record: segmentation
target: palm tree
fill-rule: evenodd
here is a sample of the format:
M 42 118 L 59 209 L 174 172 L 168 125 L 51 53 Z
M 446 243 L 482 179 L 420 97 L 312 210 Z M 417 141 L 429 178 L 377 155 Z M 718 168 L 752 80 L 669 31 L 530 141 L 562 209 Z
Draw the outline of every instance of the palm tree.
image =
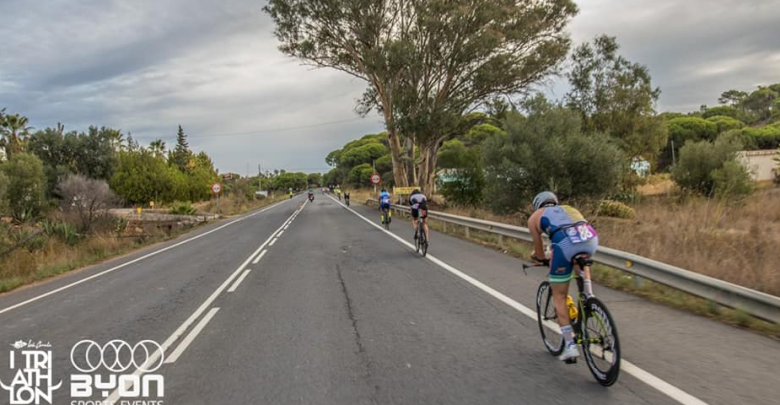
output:
M 29 121 L 27 117 L 21 116 L 18 113 L 13 115 L 6 115 L 0 125 L 0 135 L 2 135 L 2 145 L 5 149 L 6 157 L 9 161 L 14 154 L 24 152 L 24 151 L 29 133 L 32 128 L 27 125 Z
M 166 150 L 166 146 L 164 141 L 160 139 L 157 139 L 151 142 L 150 143 L 149 148 L 155 157 L 159 158 L 163 158 L 165 155 Z

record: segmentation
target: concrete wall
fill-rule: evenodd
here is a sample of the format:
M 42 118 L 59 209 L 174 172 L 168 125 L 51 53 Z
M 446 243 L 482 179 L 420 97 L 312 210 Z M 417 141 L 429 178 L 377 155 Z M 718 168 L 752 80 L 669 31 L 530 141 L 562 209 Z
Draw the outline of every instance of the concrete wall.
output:
M 759 181 L 774 180 L 774 171 L 778 164 L 774 159 L 777 156 L 778 150 L 760 150 L 758 151 L 744 151 L 738 152 L 739 160 L 751 173 L 754 180 Z

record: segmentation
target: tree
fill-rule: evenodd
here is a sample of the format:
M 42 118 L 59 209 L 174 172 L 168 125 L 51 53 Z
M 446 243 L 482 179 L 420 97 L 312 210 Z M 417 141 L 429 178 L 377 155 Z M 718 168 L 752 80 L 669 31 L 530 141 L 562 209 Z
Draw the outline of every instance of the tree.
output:
M 370 185 L 370 178 L 375 173 L 371 165 L 367 163 L 363 163 L 354 167 L 350 170 L 348 178 L 348 182 L 352 185 L 356 187 L 366 186 Z
M 189 198 L 187 177 L 175 167 L 170 166 L 160 159 L 155 158 L 147 149 L 134 152 L 127 151 L 119 153 L 119 163 L 116 170 L 109 183 L 111 188 L 123 199 L 130 204 L 153 202 L 167 203 L 179 200 L 185 200 Z
M 116 201 L 116 197 L 110 189 L 108 183 L 104 180 L 99 180 L 91 179 L 78 174 L 68 176 L 58 184 L 59 193 L 62 197 L 61 204 L 65 212 L 71 212 L 77 215 L 81 223 L 80 231 L 84 233 L 88 232 L 95 220 L 106 214 L 109 207 Z
M 655 116 L 654 106 L 660 94 L 660 88 L 653 87 L 649 71 L 646 66 L 631 62 L 618 54 L 619 46 L 615 37 L 603 35 L 595 38 L 593 44 L 585 43 L 574 49 L 571 58 L 573 66 L 567 75 L 572 89 L 566 96 L 567 105 L 580 112 L 584 128 L 588 132 L 605 132 L 619 140 L 623 149 L 629 157 L 640 155 L 652 161 L 666 144 L 667 135 L 661 119 Z
M 722 93 L 718 100 L 722 104 L 726 104 L 732 106 L 730 107 L 735 107 L 742 103 L 742 102 L 748 95 L 747 93 L 742 91 L 736 90 L 729 90 L 723 93 Z
M 736 108 L 729 106 L 718 106 L 716 107 L 708 108 L 702 114 L 702 118 L 708 119 L 708 118 L 716 116 L 726 116 L 735 119 L 739 119 L 739 112 Z
M 150 143 L 149 148 L 153 155 L 158 158 L 164 158 L 166 151 L 166 145 L 164 141 L 160 139 L 156 139 Z
M 29 121 L 27 117 L 16 114 L 11 115 L 4 115 L 0 124 L 0 135 L 2 138 L 0 141 L 0 147 L 4 148 L 6 159 L 10 160 L 14 154 L 23 153 L 26 148 L 26 144 L 29 132 L 33 128 L 28 126 Z
M 759 86 L 757 90 L 749 94 L 740 104 L 752 118 L 752 122 L 756 122 L 769 119 L 772 115 L 772 107 L 774 100 L 780 96 L 780 92 L 773 89 L 773 86 L 765 87 Z
M 701 141 L 688 143 L 680 149 L 680 156 L 679 161 L 672 170 L 672 178 L 682 189 L 698 193 L 707 196 L 718 196 L 722 197 L 739 196 L 747 194 L 752 190 L 750 176 L 746 169 L 737 162 L 737 152 L 743 147 L 737 138 L 726 136 L 720 136 L 715 142 Z
M 718 115 L 714 116 L 710 116 L 706 120 L 717 125 L 717 133 L 720 134 L 731 130 L 744 128 L 745 124 L 738 120 L 728 116 Z
M 440 168 L 444 169 L 444 176 L 439 175 L 440 189 L 448 203 L 465 206 L 477 206 L 482 202 L 485 183 L 484 170 L 479 148 L 468 148 L 457 138 L 444 143 L 439 152 L 438 164 Z
M 0 216 L 5 213 L 8 207 L 8 194 L 9 180 L 2 170 L 0 170 Z
M 307 178 L 307 182 L 309 186 L 314 186 L 318 187 L 322 186 L 322 175 L 319 173 L 310 173 Z
M 73 152 L 76 172 L 85 175 L 90 178 L 108 180 L 112 177 L 117 163 L 116 155 L 111 144 L 111 140 L 115 137 L 119 130 L 106 127 L 102 127 L 90 126 L 87 133 L 82 133 L 78 135 Z
M 189 171 L 192 167 L 191 162 L 193 155 L 189 147 L 183 128 L 179 125 L 177 134 L 176 145 L 171 153 L 169 157 L 169 163 L 179 169 L 180 171 L 185 172 Z
M 33 155 L 19 152 L 0 167 L 8 181 L 7 192 L 9 206 L 12 217 L 18 221 L 22 222 L 38 218 L 44 209 L 46 204 L 45 197 L 46 178 L 41 160 Z
M 670 120 L 666 124 L 670 139 L 675 142 L 675 148 L 678 149 L 684 145 L 688 141 L 697 141 L 702 140 L 713 141 L 716 137 L 718 133 L 718 126 L 717 124 L 704 119 L 693 117 L 681 117 Z
M 571 0 L 542 0 L 534 2 L 519 2 L 508 0 L 435 0 L 418 1 L 384 0 L 271 0 L 264 9 L 276 23 L 275 34 L 282 43 L 279 50 L 316 66 L 338 69 L 366 81 L 369 85 L 360 104 L 362 114 L 375 109 L 384 117 L 396 185 L 405 186 L 416 179 L 425 190 L 431 185 L 435 171 L 438 148 L 452 133 L 452 126 L 465 110 L 483 104 L 498 94 L 515 94 L 550 73 L 565 56 L 570 41 L 564 29 L 568 21 L 578 10 Z M 411 168 L 416 145 L 420 151 L 416 174 Z
M 600 133 L 583 133 L 580 113 L 570 109 L 552 105 L 540 95 L 523 103 L 528 113 L 527 118 L 518 112 L 510 112 L 506 122 L 506 137 L 493 137 L 482 146 L 486 178 L 486 194 L 491 196 L 487 201 L 493 210 L 499 212 L 513 212 L 528 204 L 537 192 L 547 189 L 554 191 L 563 199 L 575 197 L 603 198 L 617 192 L 623 178 L 628 171 L 628 159 L 610 136 Z

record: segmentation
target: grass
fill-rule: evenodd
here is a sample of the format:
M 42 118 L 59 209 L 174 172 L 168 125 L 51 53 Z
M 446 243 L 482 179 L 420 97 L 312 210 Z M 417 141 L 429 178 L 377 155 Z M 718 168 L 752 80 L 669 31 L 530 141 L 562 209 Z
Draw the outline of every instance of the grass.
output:
M 54 237 L 48 238 L 41 248 L 31 250 L 20 248 L 0 258 L 0 294 L 25 285 L 106 260 L 157 243 L 175 238 L 187 232 L 193 228 L 168 235 L 164 233 L 147 237 L 125 237 L 107 229 L 94 233 L 72 246 L 66 244 Z M 236 215 L 265 206 L 284 199 L 286 197 L 268 198 L 259 200 L 233 199 L 228 197 L 220 201 L 220 212 L 227 216 Z M 216 212 L 215 202 L 208 203 L 198 204 L 204 208 L 199 211 Z
M 220 215 L 227 216 L 233 216 L 242 214 L 255 209 L 263 207 L 288 198 L 290 197 L 280 193 L 279 195 L 266 198 L 252 199 L 246 198 L 245 196 L 234 193 L 220 198 L 219 205 L 220 211 Z M 192 205 L 198 212 L 216 214 L 216 199 Z
M 722 306 L 712 301 L 700 298 L 658 283 L 647 280 L 637 283 L 632 275 L 622 271 L 597 264 L 592 270 L 592 278 L 598 283 L 611 288 L 632 293 L 658 303 L 681 309 L 776 338 L 780 340 L 780 325 L 765 321 L 754 317 L 739 309 L 734 309 Z M 530 256 L 532 249 L 529 243 L 511 238 L 504 237 L 499 240 L 498 235 L 482 231 L 471 229 L 467 237 L 463 227 L 450 224 L 446 224 L 446 233 L 444 223 L 431 218 L 429 222 L 429 227 L 434 230 L 494 249 L 515 257 L 526 259 Z M 755 214 L 755 207 L 749 204 L 744 209 Z M 446 210 L 451 213 L 458 210 Z M 624 235 L 627 239 L 630 235 Z

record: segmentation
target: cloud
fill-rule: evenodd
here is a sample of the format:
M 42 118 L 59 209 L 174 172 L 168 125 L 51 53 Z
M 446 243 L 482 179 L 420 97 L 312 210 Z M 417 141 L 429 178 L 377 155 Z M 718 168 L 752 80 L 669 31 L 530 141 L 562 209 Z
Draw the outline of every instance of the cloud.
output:
M 158 137 L 172 143 L 179 123 L 191 137 L 191 147 L 208 152 L 222 171 L 255 171 L 258 163 L 269 168 L 325 172 L 324 155 L 363 134 L 379 132 L 384 128 L 376 114 L 359 121 L 353 107 L 365 88 L 364 82 L 333 70 L 308 68 L 278 52 L 271 20 L 261 12 L 262 3 L 254 0 L 52 0 L 33 2 L 26 0 L 1 0 L 0 5 L 0 36 L 5 40 L 0 50 L 0 105 L 29 116 L 33 125 L 40 128 L 63 122 L 68 129 L 84 130 L 88 125 L 103 125 L 120 128 L 146 143 Z M 602 33 L 618 36 L 624 56 L 649 66 L 655 82 L 663 90 L 658 110 L 691 110 L 703 103 L 714 104 L 720 92 L 732 88 L 748 90 L 759 84 L 777 82 L 780 69 L 780 1 L 693 0 L 686 2 L 670 0 L 587 0 L 569 28 L 576 44 Z M 566 90 L 565 82 L 558 79 L 551 90 L 559 98 Z

